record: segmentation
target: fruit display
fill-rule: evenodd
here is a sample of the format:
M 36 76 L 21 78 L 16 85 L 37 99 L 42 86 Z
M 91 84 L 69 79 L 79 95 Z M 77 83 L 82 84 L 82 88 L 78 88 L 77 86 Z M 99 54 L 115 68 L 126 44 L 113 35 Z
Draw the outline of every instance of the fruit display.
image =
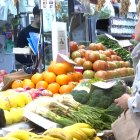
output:
M 85 79 L 98 78 L 104 79 L 103 80 L 116 78 L 120 77 L 124 77 L 134 75 L 134 70 L 131 66 L 131 63 L 128 61 L 123 61 L 122 59 L 114 50 L 110 49 L 106 49 L 106 47 L 101 43 L 90 43 L 87 49 L 79 49 L 75 51 L 71 52 L 71 57 L 76 64 L 78 66 L 82 66 L 84 70 L 83 74 L 83 78 Z
M 76 124 L 72 125 L 62 128 L 51 128 L 45 131 L 41 134 L 36 134 L 32 132 L 25 130 L 17 130 L 10 132 L 5 136 L 4 137 L 0 137 L 0 140 L 101 140 L 96 134 L 96 130 L 89 125 L 90 124 L 82 123 L 74 123 Z
M 17 92 L 13 90 L 7 90 L 0 93 L 0 100 L 1 100 L 0 104 L 0 108 L 2 108 L 4 110 L 10 110 L 12 108 L 20 107 L 24 107 L 26 105 L 30 102 L 32 101 L 31 95 L 29 93 L 25 92 Z
M 102 43 L 107 49 L 111 49 L 115 52 L 116 52 L 117 55 L 121 57 L 123 61 L 130 61 L 128 62 L 132 63 L 132 60 L 130 51 L 127 50 L 121 46 L 120 45 L 117 41 L 112 39 L 105 35 L 101 35 L 103 36 L 98 36 L 97 41 L 98 42 L 102 42 Z
M 32 101 L 32 99 L 31 95 L 27 92 L 17 92 L 11 89 L 6 91 L 0 92 L 0 108 L 3 109 L 6 122 L 6 126 L 7 125 L 13 124 L 19 122 L 23 120 L 23 114 L 25 105 L 26 105 Z
M 79 72 L 74 71 L 74 66 L 71 64 L 66 62 L 58 63 L 53 61 L 48 67 L 48 70 L 45 71 L 41 73 L 36 73 L 32 75 L 31 79 L 17 80 L 13 81 L 12 85 L 11 83 L 11 88 L 14 89 L 21 87 L 19 88 L 30 89 L 34 89 L 32 88 L 39 89 L 36 91 L 40 92 L 41 91 L 40 95 L 43 92 L 45 96 L 45 92 L 48 91 L 52 92 L 54 94 L 59 93 L 61 94 L 71 92 L 74 87 L 75 87 L 76 83 L 77 83 L 83 78 L 81 73 Z M 32 92 L 31 96 L 33 94 Z
M 4 110 L 4 113 L 6 121 L 6 125 L 9 125 L 20 122 L 24 119 L 23 118 L 24 107 L 20 108 L 22 107 L 19 107 L 15 108 L 10 108 L 9 112 L 8 110 Z

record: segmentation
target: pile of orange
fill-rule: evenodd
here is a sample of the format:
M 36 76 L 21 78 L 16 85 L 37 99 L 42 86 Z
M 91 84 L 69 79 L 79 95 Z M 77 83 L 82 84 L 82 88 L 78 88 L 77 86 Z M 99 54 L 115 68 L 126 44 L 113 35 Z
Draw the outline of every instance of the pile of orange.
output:
M 20 87 L 27 88 L 25 87 L 34 88 L 41 88 L 50 90 L 51 92 L 55 94 L 55 93 L 59 93 L 61 94 L 71 92 L 72 90 L 76 85 L 75 83 L 79 82 L 82 78 L 83 78 L 81 73 L 77 72 L 74 71 L 74 66 L 69 63 L 65 62 L 59 63 L 53 62 L 49 65 L 48 70 L 47 70 L 41 73 L 37 73 L 33 75 L 32 75 L 31 79 L 24 79 L 23 81 L 21 80 L 16 80 L 12 83 L 11 88 L 16 88 Z

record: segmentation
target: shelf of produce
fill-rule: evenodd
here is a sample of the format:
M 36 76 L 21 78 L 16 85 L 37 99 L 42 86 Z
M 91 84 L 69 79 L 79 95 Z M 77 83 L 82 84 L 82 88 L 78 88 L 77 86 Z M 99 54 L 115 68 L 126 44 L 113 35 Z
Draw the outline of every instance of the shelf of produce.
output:
M 120 79 L 125 81 L 126 82 L 133 82 L 134 78 L 134 74 L 133 76 L 121 77 L 116 78 L 107 80 L 108 81 L 112 80 L 116 80 L 119 79 L 120 81 Z

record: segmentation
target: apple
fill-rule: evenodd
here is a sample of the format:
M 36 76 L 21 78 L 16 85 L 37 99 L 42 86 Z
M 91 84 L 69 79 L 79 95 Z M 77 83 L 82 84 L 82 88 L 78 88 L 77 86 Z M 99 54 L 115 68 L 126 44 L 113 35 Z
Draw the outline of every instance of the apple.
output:
M 32 99 L 36 99 L 39 95 L 36 93 L 32 93 L 30 94 L 32 98 Z

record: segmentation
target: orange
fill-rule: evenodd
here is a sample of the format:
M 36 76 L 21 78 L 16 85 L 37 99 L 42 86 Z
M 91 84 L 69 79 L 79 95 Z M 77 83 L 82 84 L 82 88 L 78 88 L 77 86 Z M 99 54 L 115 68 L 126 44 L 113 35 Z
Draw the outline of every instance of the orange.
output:
M 49 84 L 45 81 L 40 81 L 36 84 L 36 88 L 39 89 L 40 88 L 47 89 L 48 85 Z
M 64 65 L 68 74 L 68 72 L 73 72 L 74 70 L 74 66 L 71 64 L 67 62 L 63 62 Z
M 77 81 L 75 82 L 78 82 L 83 79 L 83 76 L 81 72 L 76 72 L 74 73 Z
M 59 90 L 59 92 L 60 94 L 69 93 L 73 90 L 72 89 L 70 85 L 62 85 Z
M 46 71 L 44 72 L 43 73 L 43 77 L 45 81 L 49 84 L 55 82 L 56 80 L 56 75 L 52 72 Z
M 83 77 L 82 73 L 78 72 L 73 72 L 74 82 L 78 82 L 83 79 Z
M 54 94 L 59 93 L 60 85 L 58 83 L 54 82 L 49 84 L 47 89 L 53 93 Z
M 29 87 L 30 88 L 34 88 L 35 86 L 33 82 L 29 79 L 24 79 L 23 82 L 23 88 Z
M 74 80 L 74 75 L 71 71 L 70 73 L 67 73 L 67 74 L 69 81 L 69 82 L 73 82 Z
M 69 81 L 68 86 L 69 84 L 72 89 L 75 88 L 78 83 L 76 82 L 70 82 Z
M 69 81 L 69 79 L 67 75 L 65 74 L 61 74 L 60 76 L 59 74 L 56 78 L 56 82 L 60 85 L 67 85 Z
M 31 81 L 35 84 L 39 83 L 38 82 L 43 80 L 43 75 L 40 73 L 36 73 L 31 77 Z
M 23 87 L 23 83 L 22 80 L 14 80 L 11 85 L 11 88 L 14 89 L 21 87 Z
M 62 63 L 56 63 L 54 67 L 54 70 L 53 71 L 56 75 L 65 74 L 67 73 L 66 66 Z
M 48 71 L 51 72 L 53 72 L 56 62 L 54 61 L 52 61 L 48 67 Z

